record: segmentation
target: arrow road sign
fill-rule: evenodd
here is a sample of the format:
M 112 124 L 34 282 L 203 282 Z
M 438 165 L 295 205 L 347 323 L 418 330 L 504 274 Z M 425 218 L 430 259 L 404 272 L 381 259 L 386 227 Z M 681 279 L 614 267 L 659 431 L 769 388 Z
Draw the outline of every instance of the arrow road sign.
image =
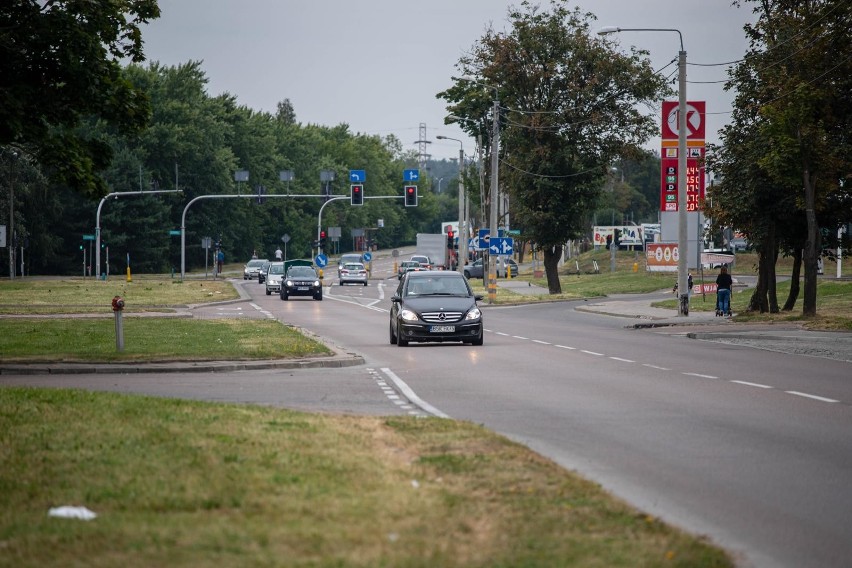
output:
M 366 181 L 366 174 L 365 170 L 350 170 L 350 182 L 356 183 L 360 182 L 362 183 Z
M 315 264 L 321 268 L 325 267 L 328 263 L 328 259 L 326 255 L 324 254 L 318 254 L 315 258 Z
M 414 182 L 419 181 L 419 169 L 404 169 L 403 173 L 403 177 L 404 181 L 409 182 Z
M 489 240 L 489 250 L 490 254 L 501 255 L 509 255 L 513 254 L 513 238 L 496 237 Z

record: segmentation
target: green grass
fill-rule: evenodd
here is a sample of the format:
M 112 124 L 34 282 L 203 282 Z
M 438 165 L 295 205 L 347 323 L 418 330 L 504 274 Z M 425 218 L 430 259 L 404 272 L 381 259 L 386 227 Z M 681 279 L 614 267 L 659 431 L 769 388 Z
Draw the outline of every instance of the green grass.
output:
M 275 320 L 241 320 L 237 319 L 203 320 L 169 317 L 123 317 L 124 351 L 117 352 L 114 317 L 104 318 L 0 319 L 0 359 L 7 363 L 13 362 L 180 361 L 228 360 L 290 358 L 332 355 L 331 351 L 322 344 Z
M 137 276 L 130 283 L 123 279 L 113 278 L 107 281 L 77 278 L 31 278 L 0 281 L 0 314 L 15 314 L 112 313 L 111 303 L 114 296 L 120 296 L 126 301 L 126 312 L 169 312 L 186 305 L 236 299 L 240 297 L 232 284 L 224 280 L 181 280 L 155 276 Z
M 265 407 L 217 404 L 57 389 L 0 388 L 0 566 L 276 566 L 345 567 L 352 566 L 453 567 L 640 566 L 717 567 L 733 565 L 724 552 L 611 498 L 597 485 L 581 479 L 521 446 L 469 423 L 432 419 L 312 415 Z M 63 505 L 86 506 L 99 516 L 91 522 L 47 517 L 48 508 Z

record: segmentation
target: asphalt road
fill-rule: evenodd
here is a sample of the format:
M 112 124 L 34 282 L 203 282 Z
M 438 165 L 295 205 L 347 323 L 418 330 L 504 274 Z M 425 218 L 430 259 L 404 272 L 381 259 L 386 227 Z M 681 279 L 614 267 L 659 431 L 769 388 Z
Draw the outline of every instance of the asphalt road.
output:
M 849 566 L 852 551 L 852 362 L 774 352 L 738 345 L 690 339 L 696 328 L 676 327 L 633 329 L 629 320 L 575 310 L 577 303 L 565 302 L 516 307 L 485 307 L 485 346 L 414 344 L 405 348 L 388 344 L 388 299 L 397 281 L 372 279 L 369 287 L 331 285 L 322 302 L 299 298 L 286 302 L 265 294 L 258 283 L 240 283 L 253 300 L 196 311 L 218 317 L 272 317 L 313 332 L 344 353 L 361 355 L 364 364 L 338 369 L 255 370 L 232 373 L 177 373 L 140 377 L 135 375 L 0 377 L 0 384 L 51 384 L 203 399 L 277 405 L 304 410 L 381 414 L 430 413 L 477 422 L 524 443 L 570 469 L 575 469 L 646 512 L 712 539 L 732 552 L 743 566 Z

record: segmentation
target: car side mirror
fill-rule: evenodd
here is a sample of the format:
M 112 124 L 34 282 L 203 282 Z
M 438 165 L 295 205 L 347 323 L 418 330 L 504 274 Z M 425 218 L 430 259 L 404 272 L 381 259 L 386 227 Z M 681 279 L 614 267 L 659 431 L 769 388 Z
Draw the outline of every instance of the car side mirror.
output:
M 399 302 L 401 301 L 401 297 L 398 295 L 394 295 L 390 298 L 392 302 Z
M 484 296 L 480 294 L 478 294 L 474 296 L 475 301 L 482 301 L 484 298 Z

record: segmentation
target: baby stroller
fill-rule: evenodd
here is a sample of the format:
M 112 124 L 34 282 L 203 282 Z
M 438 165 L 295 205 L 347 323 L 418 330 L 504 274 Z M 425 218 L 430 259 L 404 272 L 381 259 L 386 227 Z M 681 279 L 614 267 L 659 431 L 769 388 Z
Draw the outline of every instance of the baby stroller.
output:
M 724 312 L 721 305 L 719 294 L 720 290 L 717 289 L 716 293 L 716 297 L 715 312 L 716 317 L 721 317 L 726 316 L 731 317 L 732 315 L 730 303 L 730 290 L 727 291 L 729 295 L 728 300 L 728 309 L 727 313 Z

